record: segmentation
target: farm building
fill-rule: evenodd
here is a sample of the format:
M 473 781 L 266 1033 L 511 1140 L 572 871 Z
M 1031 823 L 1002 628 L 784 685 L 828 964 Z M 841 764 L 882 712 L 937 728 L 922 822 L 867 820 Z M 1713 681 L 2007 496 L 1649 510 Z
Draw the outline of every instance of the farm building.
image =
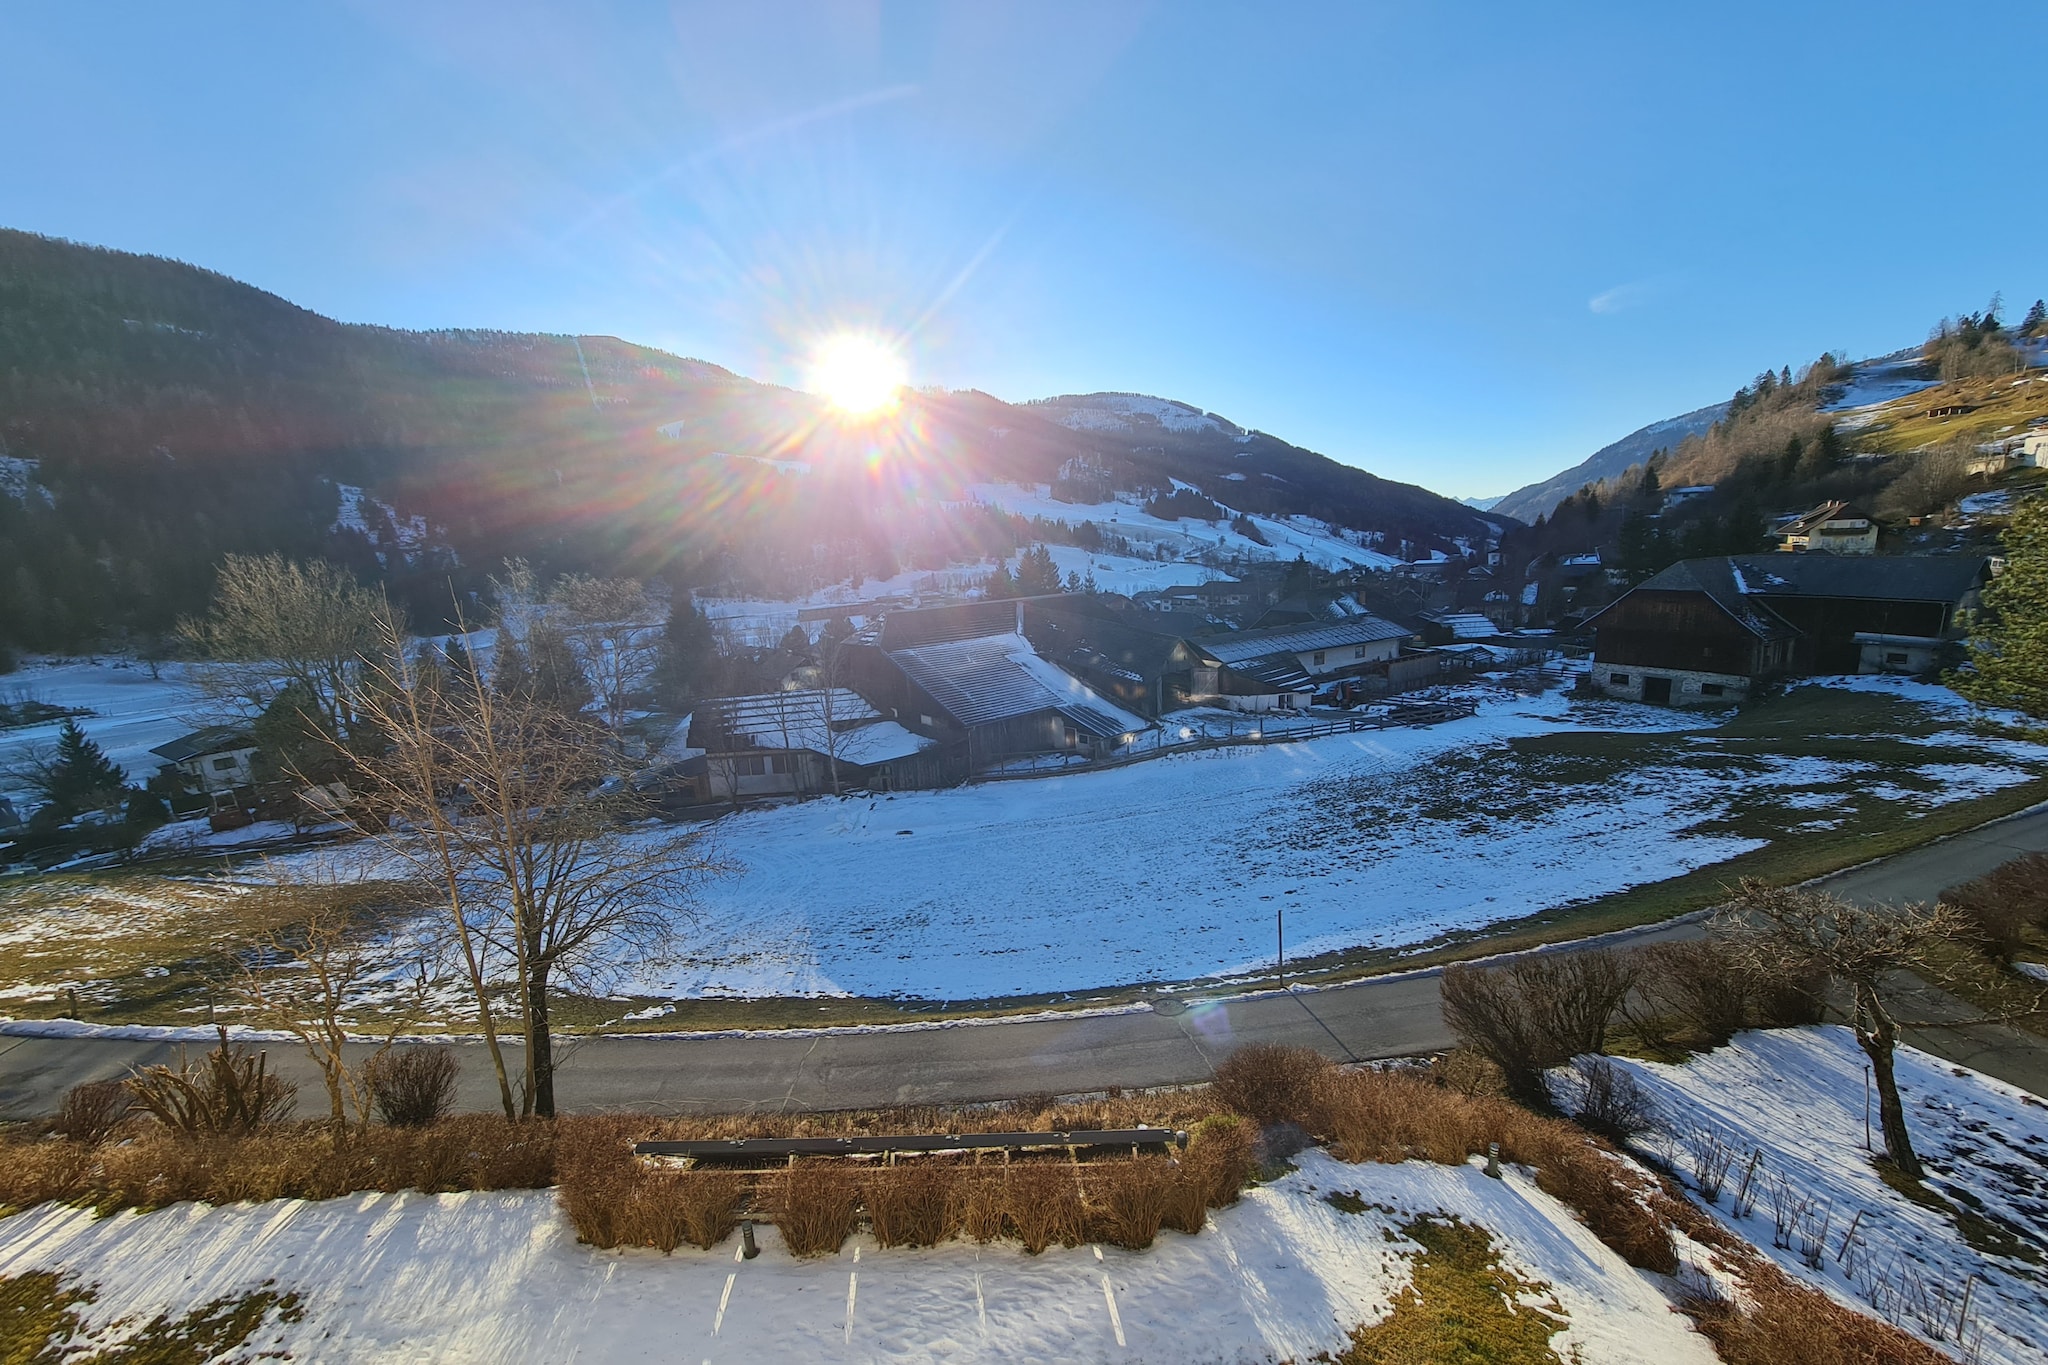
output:
M 1404 643 L 1415 637 L 1407 628 L 1371 615 L 1358 615 L 1339 622 L 1278 626 L 1203 638 L 1198 644 L 1218 661 L 1238 673 L 1287 690 L 1313 691 L 1322 680 L 1365 673 L 1400 658 Z
M 1017 759 L 1060 754 L 1099 758 L 1115 754 L 1152 723 L 1106 697 L 1039 654 L 1024 634 L 1025 602 L 995 601 L 895 613 L 861 633 L 846 649 L 848 681 L 875 708 L 915 734 L 935 741 L 948 781 Z
M 1260 712 L 1305 703 L 1306 688 L 1284 689 L 1226 665 L 1208 646 L 1233 636 L 1185 636 L 1160 627 L 1158 614 L 1133 611 L 1121 598 L 1065 596 L 1028 599 L 1021 604 L 1022 631 L 1038 653 L 1076 676 L 1100 694 L 1137 713 L 1153 718 L 1192 705 L 1216 705 L 1249 712 Z
M 697 704 L 687 737 L 690 749 L 701 750 L 709 797 L 720 800 L 817 793 L 860 787 L 878 791 L 941 785 L 944 773 L 935 753 L 937 742 L 886 718 L 852 689 L 834 687 L 712 699 Z
M 1587 621 L 1595 636 L 1593 682 L 1610 696 L 1666 704 L 1710 704 L 1747 697 L 1756 681 L 1789 674 L 1918 673 L 1937 667 L 1954 647 L 1962 613 L 1973 607 L 1990 570 L 1980 557 L 1876 556 L 1851 560 L 1810 554 L 1721 557 L 1681 561 L 1646 581 Z

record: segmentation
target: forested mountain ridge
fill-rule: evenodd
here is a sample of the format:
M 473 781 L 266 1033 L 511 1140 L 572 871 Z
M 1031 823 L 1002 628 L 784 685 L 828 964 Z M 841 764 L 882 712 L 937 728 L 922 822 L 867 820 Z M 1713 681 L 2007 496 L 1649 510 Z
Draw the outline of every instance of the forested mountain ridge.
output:
M 1704 433 L 1727 412 L 1728 404 L 1721 401 L 1675 417 L 1651 423 L 1604 447 L 1580 463 L 1546 479 L 1515 490 L 1493 504 L 1493 512 L 1529 523 L 1548 514 L 1582 487 L 1617 477 L 1655 452 L 1675 446 L 1688 436 Z
M 82 647 L 129 632 L 159 632 L 203 604 L 218 558 L 229 552 L 327 556 L 387 585 L 417 615 L 438 615 L 511 554 L 548 571 L 620 572 L 764 593 L 1011 551 L 1034 527 L 973 502 L 974 482 L 1056 483 L 1080 469 L 1119 493 L 1171 490 L 1176 477 L 1234 506 L 1269 515 L 1307 514 L 1431 550 L 1492 533 L 1487 521 L 1456 503 L 1206 416 L 1183 432 L 1126 412 L 1119 422 L 1074 418 L 1106 396 L 1011 405 L 979 392 L 915 392 L 887 437 L 841 428 L 813 397 L 615 338 L 467 331 L 413 332 L 334 321 L 223 275 L 177 262 L 0 229 L 0 643 L 47 649 Z

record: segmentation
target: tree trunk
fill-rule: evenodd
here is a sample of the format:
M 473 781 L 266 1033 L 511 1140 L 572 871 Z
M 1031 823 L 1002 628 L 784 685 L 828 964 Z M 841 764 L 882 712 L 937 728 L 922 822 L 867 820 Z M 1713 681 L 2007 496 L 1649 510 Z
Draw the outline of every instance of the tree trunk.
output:
M 1857 1039 L 1870 1061 L 1872 1073 L 1879 1096 L 1881 1128 L 1887 1153 L 1898 1173 L 1916 1182 L 1923 1178 L 1923 1170 L 1914 1151 L 1894 1073 L 1894 1053 L 1897 1042 L 1897 1025 L 1884 1007 L 1873 987 L 1859 983 L 1855 986 L 1854 1022 Z
M 535 963 L 530 972 L 527 1003 L 528 1111 L 535 1117 L 550 1119 L 555 1117 L 551 1033 L 547 995 L 548 967 L 543 963 Z

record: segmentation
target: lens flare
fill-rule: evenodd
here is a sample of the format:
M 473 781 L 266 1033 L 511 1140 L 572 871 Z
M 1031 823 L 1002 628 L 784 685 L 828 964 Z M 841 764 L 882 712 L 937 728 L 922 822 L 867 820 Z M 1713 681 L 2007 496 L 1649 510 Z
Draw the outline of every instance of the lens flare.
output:
M 823 340 L 814 353 L 810 370 L 809 388 L 825 397 L 836 408 L 849 416 L 864 417 L 878 415 L 894 408 L 907 378 L 907 368 L 900 352 L 878 337 L 860 333 L 842 333 Z

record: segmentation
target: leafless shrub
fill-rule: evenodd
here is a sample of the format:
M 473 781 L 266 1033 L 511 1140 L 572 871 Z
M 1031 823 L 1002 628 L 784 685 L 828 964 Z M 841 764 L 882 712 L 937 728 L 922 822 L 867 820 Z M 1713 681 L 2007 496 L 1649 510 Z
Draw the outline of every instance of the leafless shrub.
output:
M 2024 943 L 2024 931 L 2030 926 L 2048 931 L 2048 854 L 2030 853 L 2006 862 L 1989 873 L 1941 893 L 1940 901 L 1959 910 L 1969 923 L 1982 950 L 1997 961 L 2008 962 Z
M 267 1072 L 266 1054 L 230 1044 L 223 1025 L 219 1044 L 197 1067 L 191 1065 L 181 1048 L 177 1067 L 151 1066 L 133 1074 L 125 1082 L 136 1103 L 174 1132 L 190 1137 L 237 1133 L 246 1134 L 287 1117 L 295 1104 L 297 1086 Z
M 1304 1124 L 1315 1110 L 1321 1085 L 1333 1068 L 1331 1061 L 1309 1048 L 1253 1043 L 1236 1050 L 1216 1068 L 1212 1091 L 1217 1101 L 1227 1110 L 1247 1116 L 1263 1127 L 1284 1122 Z
M 1028 1253 L 1036 1255 L 1055 1243 L 1070 1246 L 1079 1244 L 1084 1232 L 1083 1208 L 1075 1166 L 1062 1160 L 1014 1163 L 1005 1172 L 1004 1202 L 1007 1220 Z
M 1630 1071 L 1616 1066 L 1603 1056 L 1581 1056 L 1572 1064 L 1577 1086 L 1577 1118 L 1587 1126 L 1619 1142 L 1626 1142 L 1656 1126 L 1658 1117 L 1656 1104 Z
M 1171 1207 L 1174 1188 L 1179 1182 L 1179 1167 L 1167 1157 L 1151 1156 L 1102 1163 L 1081 1168 L 1087 1199 L 1087 1231 L 1094 1239 L 1132 1250 L 1143 1250 L 1153 1243 Z
M 1761 1148 L 1755 1148 L 1751 1153 L 1731 1200 L 1731 1212 L 1737 1219 L 1747 1219 L 1754 1210 L 1759 1187 L 1757 1183 L 1762 1164 L 1763 1152 Z
M 1005 1235 L 1007 1228 L 1002 1174 L 999 1170 L 970 1167 L 958 1173 L 951 1190 L 952 1206 L 950 1217 L 965 1235 L 979 1243 L 991 1242 Z
M 617 1232 L 619 1244 L 649 1246 L 669 1254 L 684 1241 L 706 1250 L 716 1246 L 737 1227 L 739 1207 L 748 1193 L 748 1179 L 741 1173 L 723 1170 L 655 1171 L 637 1170 L 627 1189 Z
M 1687 1137 L 1686 1144 L 1690 1156 L 1695 1186 L 1703 1198 L 1710 1204 L 1718 1202 L 1728 1174 L 1736 1155 L 1735 1148 L 1721 1132 L 1709 1126 L 1703 1126 L 1693 1130 Z
M 1753 995 L 1751 982 L 1737 969 L 1717 939 L 1702 939 L 1652 945 L 1636 952 L 1641 972 L 1640 989 L 1655 1011 L 1673 1016 L 1712 1044 L 1725 1042 L 1748 1025 Z
M 54 1124 L 55 1131 L 75 1142 L 95 1146 L 105 1139 L 128 1113 L 132 1103 L 131 1093 L 123 1081 L 115 1079 L 81 1083 L 67 1091 Z
M 858 1204 L 854 1171 L 832 1160 L 802 1159 L 778 1174 L 767 1184 L 767 1197 L 770 1214 L 792 1255 L 803 1257 L 835 1253 L 856 1227 Z
M 1442 987 L 1445 1020 L 1463 1043 L 1500 1067 L 1508 1093 L 1523 1103 L 1544 1109 L 1550 1103 L 1542 1072 L 1581 1054 L 1604 1052 L 1608 1024 L 1635 984 L 1636 969 L 1628 959 L 1607 949 L 1533 954 L 1496 969 L 1460 963 L 1445 970 Z
M 1217 1115 L 1205 1119 L 1192 1130 L 1189 1145 L 1181 1160 L 1189 1182 L 1198 1192 L 1205 1207 L 1225 1207 L 1235 1203 L 1253 1168 L 1255 1135 L 1248 1122 L 1234 1115 Z
M 377 1114 L 382 1121 L 394 1127 L 425 1127 L 445 1117 L 453 1106 L 455 1085 L 461 1064 L 447 1046 L 417 1046 L 396 1049 L 375 1055 L 364 1069 Z
M 884 1247 L 907 1246 L 921 1247 L 936 1246 L 960 1230 L 955 1218 L 956 1203 L 951 1194 L 956 1169 L 928 1158 L 871 1171 L 860 1181 L 860 1190 L 876 1240 Z
M 1800 1190 L 1787 1175 L 1781 1174 L 1771 1183 L 1769 1191 L 1773 1222 L 1773 1245 L 1781 1249 L 1791 1249 L 1794 1232 L 1813 1207 L 1813 1198 Z

